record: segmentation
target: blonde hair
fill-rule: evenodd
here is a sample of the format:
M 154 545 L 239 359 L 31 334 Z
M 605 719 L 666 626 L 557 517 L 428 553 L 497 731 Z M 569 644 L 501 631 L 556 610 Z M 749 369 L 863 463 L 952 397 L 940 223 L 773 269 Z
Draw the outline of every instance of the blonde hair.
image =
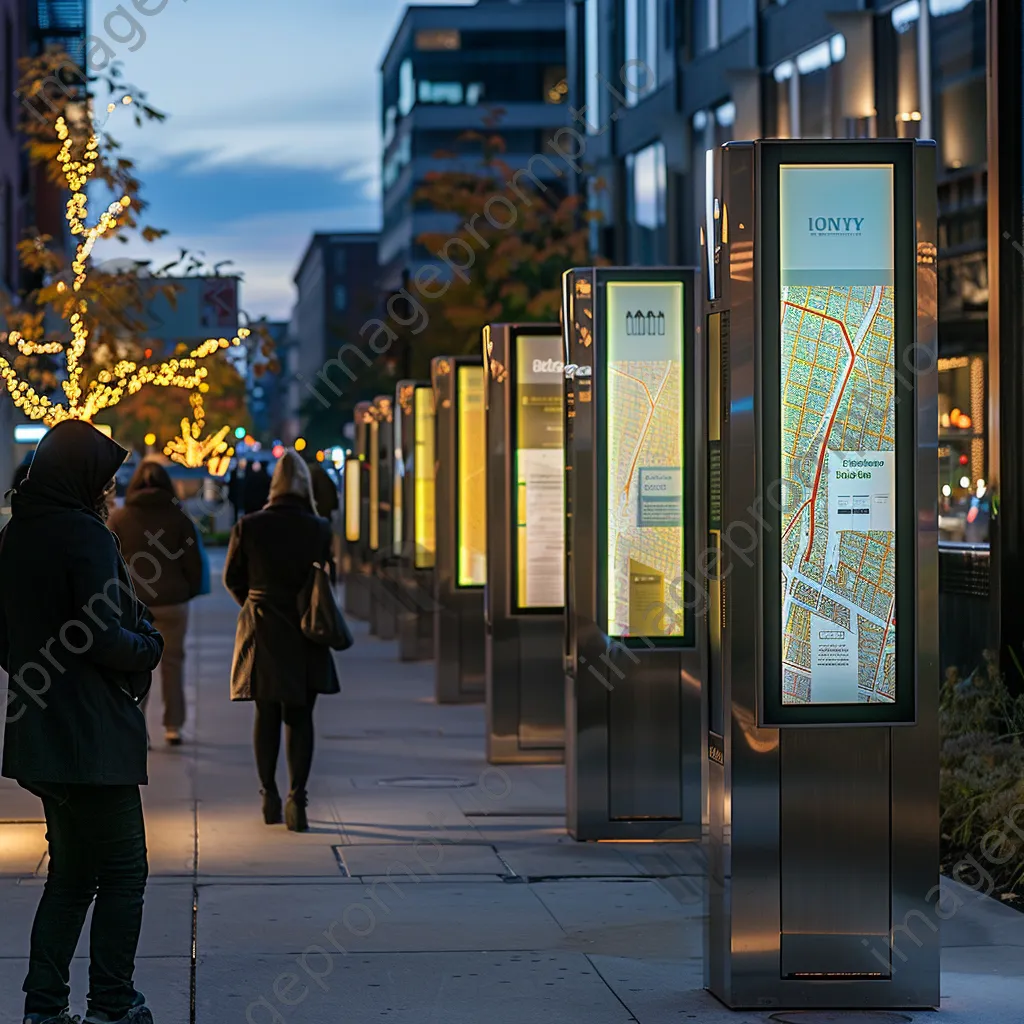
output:
M 270 499 L 288 495 L 296 495 L 307 500 L 314 514 L 318 514 L 314 498 L 311 474 L 304 460 L 291 448 L 283 453 L 275 468 L 270 485 Z

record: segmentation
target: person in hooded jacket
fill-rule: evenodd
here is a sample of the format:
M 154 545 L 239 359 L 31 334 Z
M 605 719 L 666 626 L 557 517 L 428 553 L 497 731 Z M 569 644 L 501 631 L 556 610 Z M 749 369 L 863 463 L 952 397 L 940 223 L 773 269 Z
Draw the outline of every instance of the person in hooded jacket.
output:
M 127 488 L 124 505 L 110 514 L 108 525 L 120 542 L 122 553 L 134 570 L 135 583 L 152 612 L 154 624 L 163 637 L 165 646 L 161 663 L 161 685 L 164 707 L 163 723 L 166 743 L 173 746 L 180 745 L 186 710 L 183 679 L 189 601 L 201 592 L 203 577 L 202 544 L 193 522 L 178 504 L 170 476 L 163 465 L 152 459 L 140 462 Z
M 39 441 L 28 475 L 12 496 L 12 519 L 0 535 L 0 664 L 9 674 L 2 773 L 42 799 L 49 852 L 48 873 L 31 932 L 24 1024 L 70 1024 L 69 969 L 88 909 L 93 903 L 87 1021 L 96 1024 L 152 1024 L 153 1018 L 133 980 L 148 869 L 140 786 L 147 782 L 147 732 L 140 706 L 164 646 L 135 592 L 128 569 L 105 522 L 106 495 L 127 452 L 88 423 L 70 419 L 58 424 Z
M 332 533 L 329 523 L 317 515 L 308 468 L 295 451 L 287 450 L 277 464 L 271 483 L 269 504 L 264 509 L 244 517 L 233 527 L 224 569 L 224 584 L 242 608 L 239 618 L 233 659 L 231 700 L 255 702 L 254 747 L 263 798 L 263 817 L 268 825 L 282 821 L 282 805 L 275 777 L 284 723 L 290 791 L 284 810 L 285 823 L 292 832 L 308 830 L 306 788 L 311 769 L 314 740 L 313 711 L 317 694 L 336 694 L 340 689 L 330 649 L 307 640 L 300 629 L 299 599 L 315 562 L 329 567 L 333 580 Z

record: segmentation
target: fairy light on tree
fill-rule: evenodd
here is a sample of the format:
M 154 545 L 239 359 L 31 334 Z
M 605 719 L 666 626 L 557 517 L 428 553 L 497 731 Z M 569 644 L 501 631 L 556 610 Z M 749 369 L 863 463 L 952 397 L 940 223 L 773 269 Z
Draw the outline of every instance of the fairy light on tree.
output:
M 231 430 L 230 426 L 224 426 L 214 433 L 205 437 L 201 436 L 205 428 L 205 414 L 201 389 L 190 394 L 192 417 L 184 417 L 181 422 L 181 434 L 167 443 L 163 453 L 173 461 L 189 468 L 200 468 L 207 466 L 215 476 L 223 475 L 233 451 L 226 439 Z
M 63 355 L 66 375 L 60 383 L 66 401 L 55 400 L 37 390 L 15 365 L 16 356 L 9 359 L 0 354 L 0 375 L 16 407 L 28 417 L 51 426 L 68 418 L 90 420 L 99 412 L 117 405 L 125 396 L 135 394 L 147 386 L 180 388 L 191 392 L 201 387 L 209 371 L 202 363 L 219 350 L 239 345 L 250 333 L 242 327 L 233 338 L 209 338 L 182 356 L 154 364 L 142 364 L 124 358 L 85 381 L 84 358 L 91 338 L 88 323 L 89 303 L 83 292 L 89 273 L 89 258 L 97 241 L 114 230 L 132 203 L 127 194 L 110 204 L 93 225 L 88 225 L 87 185 L 97 166 L 99 141 L 95 133 L 91 134 L 80 157 L 75 154 L 73 136 L 64 117 L 57 118 L 55 129 L 60 148 L 56 156 L 62 177 L 70 193 L 64 214 L 72 237 L 78 239 L 71 267 L 72 280 L 57 282 L 57 292 L 66 295 L 62 314 L 70 332 L 70 341 L 49 341 L 30 339 L 17 329 L 0 338 L 20 356 Z

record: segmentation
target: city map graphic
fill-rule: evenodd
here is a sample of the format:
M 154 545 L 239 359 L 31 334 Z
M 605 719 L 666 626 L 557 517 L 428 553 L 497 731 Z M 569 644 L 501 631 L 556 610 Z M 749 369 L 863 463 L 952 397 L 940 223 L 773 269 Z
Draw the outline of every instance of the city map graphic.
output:
M 893 288 L 889 286 L 788 286 L 782 288 L 781 320 L 782 564 L 782 700 L 784 704 L 891 702 L 895 701 L 895 497 Z
M 682 548 L 682 366 L 679 360 L 608 361 L 608 453 L 609 635 L 667 636 L 683 633 L 681 600 Z M 645 498 L 641 493 L 641 477 L 659 472 L 667 474 L 669 498 Z M 669 521 L 678 525 L 661 525 Z

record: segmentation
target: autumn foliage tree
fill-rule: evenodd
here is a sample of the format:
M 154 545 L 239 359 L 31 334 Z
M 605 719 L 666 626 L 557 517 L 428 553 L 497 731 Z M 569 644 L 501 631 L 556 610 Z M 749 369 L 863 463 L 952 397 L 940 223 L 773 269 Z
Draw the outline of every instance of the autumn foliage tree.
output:
M 440 283 L 419 294 L 429 319 L 426 327 L 411 342 L 413 372 L 419 377 L 428 374 L 429 359 L 436 355 L 477 352 L 482 326 L 493 321 L 558 321 L 561 302 L 561 281 L 564 270 L 593 262 L 589 250 L 589 224 L 595 215 L 586 210 L 581 197 L 566 195 L 565 178 L 542 179 L 517 170 L 506 161 L 506 140 L 493 129 L 493 120 L 484 130 L 464 133 L 460 139 L 460 157 L 475 153 L 480 160 L 469 170 L 453 168 L 428 172 L 416 195 L 417 204 L 452 216 L 452 230 L 425 233 L 417 240 L 432 253 L 459 253 L 454 262 L 472 265 L 453 275 L 449 286 L 438 299 L 423 298 L 441 289 Z M 553 161 L 537 158 L 537 168 L 559 166 Z M 454 158 L 454 153 L 438 153 L 440 158 Z

